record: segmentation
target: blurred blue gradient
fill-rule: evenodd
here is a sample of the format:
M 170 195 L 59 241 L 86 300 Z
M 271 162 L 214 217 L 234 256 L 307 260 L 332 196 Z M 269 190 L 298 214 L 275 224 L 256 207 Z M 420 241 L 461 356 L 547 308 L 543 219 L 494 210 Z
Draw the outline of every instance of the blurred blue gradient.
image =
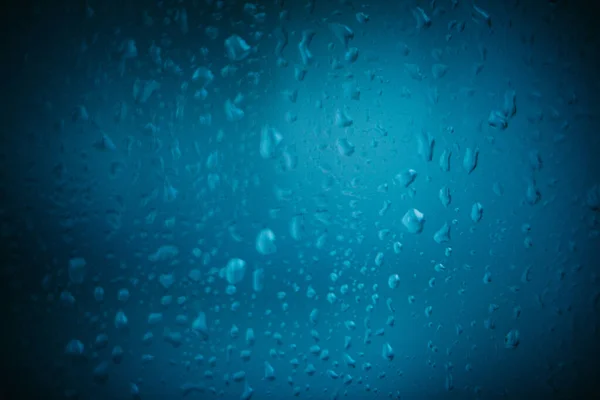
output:
M 600 286 L 598 281 L 600 188 L 599 45 L 594 7 L 590 2 L 464 0 L 373 2 L 347 0 L 242 2 L 238 1 L 83 1 L 16 2 L 3 14 L 6 40 L 2 68 L 4 121 L 0 145 L 0 206 L 3 291 L 2 398 L 133 399 L 304 399 L 520 399 L 591 399 L 598 395 Z M 413 208 L 423 214 L 422 232 L 412 234 L 402 219 Z M 435 235 L 445 225 L 450 235 Z

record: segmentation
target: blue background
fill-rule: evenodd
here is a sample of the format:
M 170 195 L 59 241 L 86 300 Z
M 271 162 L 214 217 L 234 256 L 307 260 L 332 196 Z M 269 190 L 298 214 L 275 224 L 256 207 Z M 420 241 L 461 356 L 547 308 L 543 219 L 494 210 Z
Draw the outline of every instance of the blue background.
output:
M 3 340 L 0 354 L 5 398 L 130 399 L 132 382 L 143 399 L 181 398 L 185 384 L 199 385 L 187 399 L 240 398 L 246 383 L 231 381 L 232 374 L 244 370 L 254 399 L 275 398 L 349 399 L 594 398 L 600 371 L 598 337 L 599 159 L 598 36 L 591 2 L 478 0 L 477 5 L 491 16 L 488 24 L 468 1 L 431 1 L 316 1 L 311 11 L 305 1 L 269 1 L 253 10 L 236 1 L 88 1 L 66 1 L 23 3 L 3 13 L 6 30 L 3 69 L 0 204 L 2 267 Z M 515 91 L 516 109 L 505 130 L 489 126 L 489 114 L 503 109 L 505 93 Z M 246 260 L 246 274 L 232 295 L 221 271 L 232 257 Z M 349 63 L 330 23 L 346 24 L 354 34 L 348 45 L 359 50 L 358 60 Z M 283 136 L 271 159 L 260 157 L 261 130 L 269 125 Z M 252 48 L 244 60 L 229 60 L 223 42 L 235 33 Z M 156 80 L 161 86 L 146 102 L 135 101 L 133 91 L 135 80 Z M 422 234 L 410 234 L 401 218 L 414 207 L 426 216 Z M 303 66 L 298 46 L 304 30 L 314 30 L 312 65 Z M 259 255 L 255 241 L 262 228 L 275 232 L 276 253 Z M 68 264 L 73 256 L 86 259 L 86 278 L 80 285 L 69 281 Z M 215 74 L 204 99 L 193 96 L 203 85 L 191 77 L 201 65 Z M 178 256 L 153 263 L 147 258 L 164 244 L 178 247 Z M 229 121 L 224 105 L 240 93 L 243 118 Z M 426 132 L 435 140 L 431 162 L 419 155 L 419 139 Z M 191 323 L 201 311 L 207 316 L 208 338 L 193 332 Z M 319 332 L 319 347 L 329 351 L 328 361 L 310 353 L 312 328 Z M 479 149 L 477 167 L 469 174 L 462 166 L 467 149 Z M 451 225 L 451 241 L 439 245 L 432 237 L 445 222 Z M 393 178 L 408 168 L 419 174 L 407 189 Z M 304 222 L 303 237 L 293 240 L 289 222 L 299 214 Z M 75 338 L 85 345 L 81 357 L 65 354 L 65 346 Z M 264 291 L 252 289 L 252 271 L 265 270 Z M 520 343 L 514 350 L 505 347 L 505 334 L 518 329 Z M 119 331 L 113 320 L 120 309 L 128 316 L 128 329 Z M 99 384 L 93 370 L 106 361 L 109 380 Z M 122 45 L 134 39 L 138 55 L 126 59 Z M 444 150 L 451 151 L 450 171 L 442 171 L 439 160 Z M 353 119 L 347 128 L 335 124 L 338 109 Z M 483 207 L 483 218 L 475 224 L 470 209 L 478 201 Z M 355 149 L 351 155 L 340 154 L 337 143 L 346 139 Z M 167 290 L 158 283 L 161 274 L 172 274 L 175 283 Z M 441 188 L 448 187 L 452 200 L 446 208 L 438 197 Z M 264 380 L 265 360 L 275 369 L 275 381 Z M 115 363 L 110 355 L 116 345 L 124 350 L 122 362 Z M 182 334 L 179 347 L 164 339 L 171 331 Z M 385 342 L 395 350 L 393 362 L 381 356 Z M 534 184 L 540 201 L 530 205 L 527 192 Z M 159 64 L 148 51 L 153 43 L 162 49 Z M 149 313 L 163 313 L 161 323 L 148 325 Z M 99 333 L 109 336 L 105 349 L 94 344 Z M 418 6 L 431 18 L 431 26 L 422 26 Z M 437 79 L 431 70 L 443 63 L 448 72 Z M 365 345 L 365 317 L 370 321 L 372 340 Z M 248 327 L 255 331 L 254 347 L 244 341 Z M 355 369 L 344 364 L 344 352 L 358 361 Z M 104 302 L 93 298 L 96 286 L 105 289 Z M 285 155 L 298 158 L 295 168 L 286 168 Z M 114 149 L 97 146 L 104 136 L 111 139 Z M 359 99 L 344 90 L 348 84 L 360 89 Z M 308 314 L 318 308 L 319 322 L 313 327 Z M 239 359 L 241 350 L 252 349 L 250 362 Z M 77 107 L 86 107 L 88 119 L 76 118 Z M 304 80 L 295 79 L 294 68 L 307 70 Z M 179 16 L 183 8 L 188 15 L 187 33 Z M 174 200 L 164 197 L 169 186 L 178 191 Z M 130 292 L 127 302 L 117 299 L 121 288 Z M 216 40 L 207 36 L 206 27 L 218 28 Z M 387 285 L 392 274 L 400 278 L 396 289 Z M 199 282 L 188 278 L 192 269 L 201 271 Z M 141 342 L 147 331 L 155 335 L 151 344 Z M 317 369 L 313 377 L 303 372 L 310 363 Z M 174 296 L 172 305 L 160 304 L 164 295 Z M 280 38 L 287 37 L 287 46 L 276 52 Z M 240 330 L 237 340 L 229 335 L 234 324 Z M 385 254 L 382 266 L 374 262 L 378 252 Z M 344 336 L 351 336 L 351 348 L 344 350 Z M 346 321 L 355 321 L 356 331 L 347 330 Z M 301 363 L 295 371 L 289 361 L 296 357 Z M 393 242 L 403 243 L 399 254 L 394 253 Z M 235 67 L 230 76 L 221 73 L 226 66 Z M 370 17 L 361 23 L 356 15 L 362 12 Z M 327 370 L 338 372 L 340 379 L 331 379 Z M 71 293 L 75 303 L 60 300 Z M 216 166 L 206 164 L 216 154 Z

